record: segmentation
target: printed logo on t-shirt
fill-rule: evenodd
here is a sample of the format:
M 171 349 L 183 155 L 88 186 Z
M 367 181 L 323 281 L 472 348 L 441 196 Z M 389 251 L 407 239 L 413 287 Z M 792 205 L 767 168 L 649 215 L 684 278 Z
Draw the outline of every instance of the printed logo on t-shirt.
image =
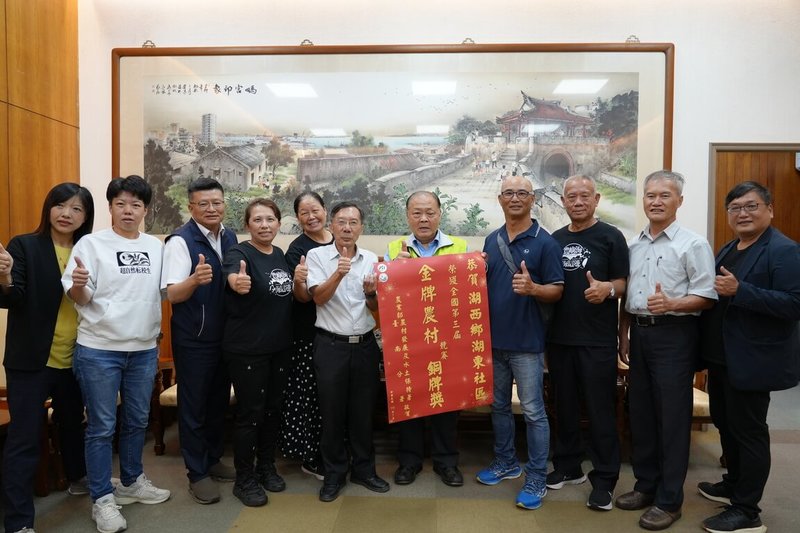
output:
M 576 243 L 571 243 L 564 246 L 562 256 L 562 263 L 564 271 L 572 271 L 580 269 L 585 269 L 592 252 L 580 244 Z
M 150 274 L 151 270 L 150 268 L 151 264 L 150 258 L 148 252 L 129 251 L 116 252 L 117 262 L 121 274 Z
M 292 280 L 288 272 L 279 269 L 275 269 L 270 272 L 269 283 L 269 292 L 274 295 L 282 297 L 286 296 L 292 291 Z

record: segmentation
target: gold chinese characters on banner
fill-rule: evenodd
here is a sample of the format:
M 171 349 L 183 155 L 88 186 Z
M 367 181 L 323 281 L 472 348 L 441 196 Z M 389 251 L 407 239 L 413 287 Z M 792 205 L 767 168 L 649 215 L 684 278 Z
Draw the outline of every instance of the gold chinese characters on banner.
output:
M 486 288 L 485 263 L 479 252 L 422 258 L 405 259 L 378 263 L 375 267 L 378 283 L 378 295 L 384 356 L 389 423 L 492 403 L 492 369 L 488 303 Z

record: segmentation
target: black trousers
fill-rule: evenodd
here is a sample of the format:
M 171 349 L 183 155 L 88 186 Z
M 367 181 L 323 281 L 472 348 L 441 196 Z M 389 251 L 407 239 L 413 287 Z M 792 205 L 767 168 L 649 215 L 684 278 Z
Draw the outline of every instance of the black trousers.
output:
M 230 399 L 230 381 L 227 368 L 222 359 L 222 351 L 219 345 L 199 345 L 192 346 L 174 345 L 174 357 L 178 389 L 178 418 L 180 447 L 190 482 L 196 482 L 208 476 L 208 469 L 219 461 L 224 451 L 224 419 Z
M 349 442 L 351 457 L 351 475 L 361 478 L 368 478 L 375 475 L 375 458 L 372 433 L 374 408 L 379 384 L 379 367 L 380 351 L 372 334 L 361 343 L 353 344 L 319 334 L 315 338 L 314 357 L 322 419 L 322 430 L 320 448 L 325 471 L 325 483 L 343 483 L 348 470 L 348 451 L 344 440 Z
M 2 479 L 4 510 L 4 524 L 7 532 L 34 526 L 33 482 L 39 459 L 41 433 L 44 423 L 43 406 L 48 397 L 52 398 L 53 418 L 58 428 L 65 473 L 69 481 L 77 481 L 86 475 L 83 432 L 84 408 L 80 389 L 71 369 L 58 369 L 46 367 L 37 371 L 23 371 L 6 369 L 8 402 L 11 421 L 9 425 L 3 454 Z
M 445 467 L 456 467 L 458 463 L 457 436 L 458 411 L 454 411 L 403 421 L 397 424 L 399 435 L 397 458 L 400 466 L 421 467 L 424 457 L 424 442 L 426 421 L 430 421 L 432 444 L 431 455 L 434 465 Z
M 581 405 L 580 399 L 582 393 L 589 421 L 590 437 L 589 454 L 594 468 L 588 475 L 593 487 L 613 492 L 619 477 L 620 465 L 620 446 L 617 432 L 615 411 L 616 407 L 617 353 L 616 347 L 602 347 L 572 346 L 557 344 L 548 344 L 548 368 L 555 401 L 557 427 L 553 458 L 554 470 L 567 473 L 580 471 L 583 452 L 580 427 Z
M 281 417 L 280 412 L 292 353 L 290 348 L 282 351 L 255 355 L 246 355 L 227 352 L 224 355 L 237 399 L 236 408 L 236 420 L 234 436 L 234 464 L 238 479 L 247 477 L 253 474 L 257 465 L 269 465 L 274 463 Z
M 767 422 L 770 395 L 769 391 L 744 391 L 733 388 L 728 378 L 726 367 L 710 363 L 708 385 L 711 414 L 713 422 L 720 432 L 722 449 L 726 459 L 728 473 L 723 476 L 723 482 L 732 489 L 731 504 L 743 508 L 751 517 L 760 514 L 759 503 L 769 476 L 771 461 L 769 432 Z
M 677 511 L 683 504 L 683 486 L 688 468 L 693 395 L 692 386 L 697 352 L 698 330 L 696 319 L 685 322 L 648 326 L 631 325 L 629 396 L 632 443 L 632 466 L 636 479 L 635 490 L 655 496 L 655 505 L 664 510 L 672 512 Z

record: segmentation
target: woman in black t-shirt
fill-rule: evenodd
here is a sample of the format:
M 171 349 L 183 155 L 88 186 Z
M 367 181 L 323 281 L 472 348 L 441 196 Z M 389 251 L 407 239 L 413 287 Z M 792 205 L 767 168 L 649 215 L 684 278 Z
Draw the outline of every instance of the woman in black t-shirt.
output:
M 293 302 L 292 319 L 294 337 L 292 358 L 284 398 L 279 444 L 284 456 L 302 461 L 302 471 L 323 479 L 322 463 L 319 450 L 321 431 L 321 418 L 312 350 L 315 334 L 316 306 L 308 294 L 304 281 L 299 275 L 294 280 L 300 285 L 301 294 Z M 326 227 L 327 213 L 323 199 L 314 191 L 306 191 L 297 196 L 294 202 L 294 210 L 303 232 L 290 245 L 286 254 L 286 260 L 293 273 L 311 249 L 332 243 L 334 237 Z
M 223 351 L 237 399 L 236 426 L 234 436 L 234 462 L 236 477 L 233 493 L 247 506 L 259 506 L 267 503 L 266 491 L 277 492 L 285 490 L 285 482 L 277 472 L 274 464 L 278 430 L 280 425 L 280 411 L 288 366 L 291 359 L 291 310 L 293 282 L 283 251 L 271 243 L 280 229 L 280 210 L 272 200 L 259 198 L 250 202 L 245 211 L 245 225 L 252 238 L 233 247 L 225 254 L 223 269 L 228 278 L 225 300 L 227 318 L 223 340 Z

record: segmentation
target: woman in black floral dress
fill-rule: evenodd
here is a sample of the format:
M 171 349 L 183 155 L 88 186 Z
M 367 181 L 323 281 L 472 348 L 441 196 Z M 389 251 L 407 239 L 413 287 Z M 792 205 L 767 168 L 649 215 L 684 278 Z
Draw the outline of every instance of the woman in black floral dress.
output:
M 322 466 L 319 450 L 321 419 L 312 355 L 313 340 L 315 336 L 316 306 L 309 296 L 305 303 L 296 297 L 293 305 L 292 316 L 294 339 L 294 349 L 287 387 L 285 391 L 280 445 L 284 456 L 303 461 L 302 470 L 322 480 Z M 286 259 L 292 272 L 302 263 L 304 268 L 304 259 L 310 249 L 332 243 L 332 234 L 326 229 L 327 213 L 322 198 L 314 191 L 305 191 L 294 200 L 294 210 L 303 231 L 290 245 L 286 254 Z

